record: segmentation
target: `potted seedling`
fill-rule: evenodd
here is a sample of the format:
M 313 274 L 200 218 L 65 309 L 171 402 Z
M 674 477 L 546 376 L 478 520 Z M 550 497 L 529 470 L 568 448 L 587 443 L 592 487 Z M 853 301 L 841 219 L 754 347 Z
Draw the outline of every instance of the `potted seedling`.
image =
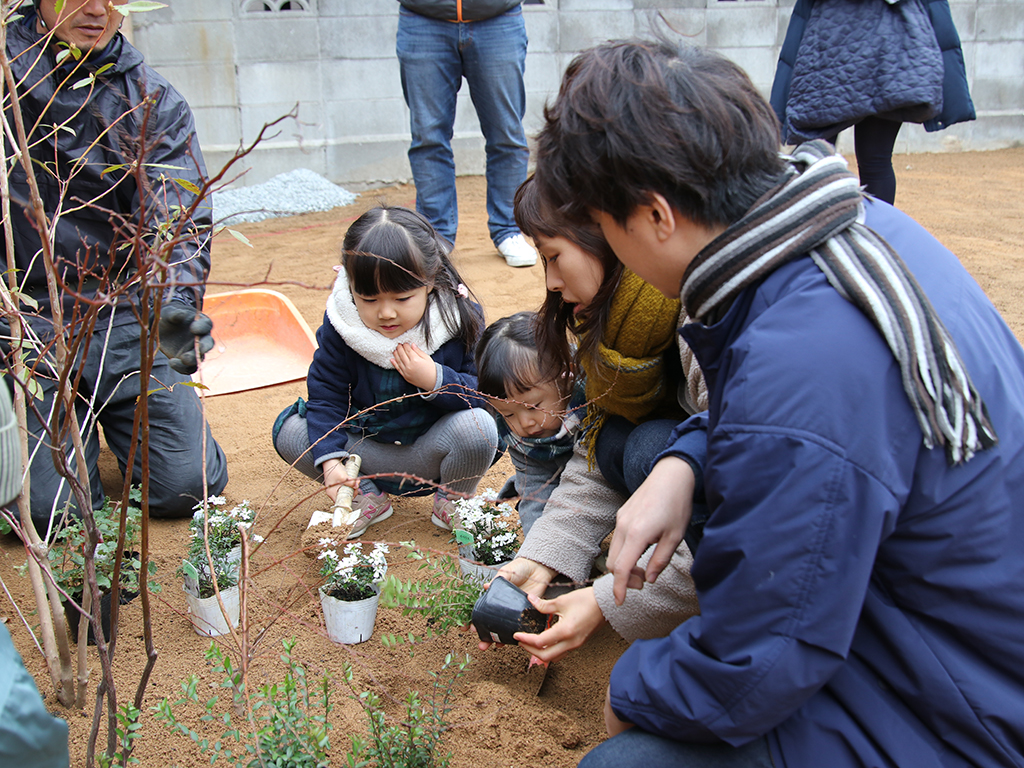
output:
M 380 602 L 386 607 L 402 609 L 403 615 L 420 615 L 426 618 L 428 629 L 425 635 L 418 636 L 411 632 L 403 636 L 388 635 L 384 644 L 392 645 L 403 642 L 415 643 L 431 637 L 443 634 L 453 627 L 463 627 L 472 623 L 483 641 L 516 644 L 513 634 L 517 632 L 539 633 L 546 627 L 546 617 L 531 605 L 525 592 L 501 577 L 492 581 L 489 588 L 481 581 L 464 577 L 455 558 L 445 554 L 429 555 L 410 542 L 402 544 L 408 551 L 408 558 L 420 561 L 420 578 L 404 582 L 391 575 L 382 584 Z
M 471 498 L 458 499 L 455 503 L 456 519 L 453 535 L 459 548 L 460 568 L 464 576 L 486 583 L 493 579 L 499 569 L 513 558 L 519 547 L 521 528 L 516 511 L 510 504 L 498 501 L 498 496 L 491 488 Z
M 192 626 L 198 635 L 210 637 L 229 633 L 231 627 L 238 627 L 240 604 L 238 581 L 238 563 L 229 561 L 224 555 L 211 553 L 214 567 L 212 575 L 202 538 L 193 538 L 187 555 L 178 571 L 184 580 L 184 590 Z M 221 601 L 225 607 L 221 611 Z
M 229 510 L 224 510 L 226 498 L 214 496 L 205 504 L 197 504 L 190 525 L 190 539 L 188 552 L 179 571 L 184 580 L 184 588 L 192 625 L 196 632 L 204 637 L 226 634 L 239 623 L 239 602 L 238 574 L 240 565 L 242 536 L 247 534 L 252 541 L 261 542 L 262 538 L 250 532 L 255 514 L 246 500 Z
M 229 510 L 223 509 L 226 505 L 226 498 L 222 496 L 211 496 L 205 505 L 201 502 L 195 505 L 193 517 L 190 523 L 190 532 L 193 539 L 208 536 L 211 552 L 237 564 L 241 559 L 243 530 L 252 542 L 261 542 L 263 538 L 252 533 L 251 528 L 255 518 L 255 513 L 248 501 L 244 500 Z
M 101 509 L 93 511 L 100 538 L 94 554 L 97 585 L 101 591 L 100 612 L 105 638 L 109 639 L 110 608 L 112 596 L 116 591 L 120 605 L 127 604 L 138 595 L 141 560 L 138 552 L 141 514 L 141 490 L 132 486 L 126 508 L 126 524 L 123 550 L 118 554 L 118 543 L 121 503 L 107 498 Z M 57 533 L 48 555 L 57 586 L 71 598 L 64 603 L 68 626 L 72 637 L 76 637 L 81 614 L 77 607 L 81 605 L 85 580 L 85 553 L 86 532 L 81 518 L 71 517 L 66 526 Z M 115 564 L 120 553 L 121 561 L 119 585 L 113 585 Z M 94 645 L 95 637 L 90 625 L 87 642 Z M 156 566 L 151 560 L 148 564 L 149 575 L 155 574 Z M 150 581 L 150 591 L 160 591 L 160 585 Z
M 387 544 L 377 543 L 369 553 L 363 552 L 363 542 L 354 542 L 345 545 L 340 557 L 332 540 L 321 540 L 321 551 L 317 558 L 322 562 L 321 571 L 324 581 L 319 591 L 328 636 L 333 642 L 351 644 L 363 643 L 371 637 L 375 623 L 380 591 L 380 583 L 385 579 L 387 571 L 386 555 L 389 551 Z

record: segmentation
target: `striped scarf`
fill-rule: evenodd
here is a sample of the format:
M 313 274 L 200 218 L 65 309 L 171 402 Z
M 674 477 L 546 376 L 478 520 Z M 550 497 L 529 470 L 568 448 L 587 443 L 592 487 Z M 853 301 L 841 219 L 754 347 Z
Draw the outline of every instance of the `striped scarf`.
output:
M 859 308 L 879 330 L 900 366 L 904 389 L 916 415 L 926 448 L 943 445 L 950 466 L 968 461 L 975 452 L 996 444 L 997 438 L 983 402 L 972 383 L 954 343 L 918 283 L 897 254 L 882 238 L 865 226 L 863 200 L 857 179 L 847 170 L 846 163 L 827 142 L 817 140 L 800 145 L 793 154 L 787 178 L 695 257 L 684 276 L 682 298 L 690 316 L 704 322 L 725 310 L 742 290 L 759 282 L 786 262 L 808 253 L 839 294 Z

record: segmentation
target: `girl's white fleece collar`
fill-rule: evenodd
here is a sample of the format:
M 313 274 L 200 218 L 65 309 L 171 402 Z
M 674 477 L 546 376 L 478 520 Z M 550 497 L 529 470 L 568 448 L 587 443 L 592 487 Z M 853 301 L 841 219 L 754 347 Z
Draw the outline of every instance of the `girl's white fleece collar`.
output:
M 329 321 L 348 346 L 369 362 L 386 369 L 394 369 L 392 358 L 398 343 L 411 343 L 430 355 L 454 337 L 441 317 L 437 302 L 447 297 L 439 293 L 436 301 L 428 301 L 427 315 L 430 331 L 430 342 L 428 346 L 423 322 L 396 338 L 391 339 L 367 327 L 359 317 L 350 289 L 346 272 L 342 269 L 338 273 L 331 293 L 327 300 L 326 310 Z

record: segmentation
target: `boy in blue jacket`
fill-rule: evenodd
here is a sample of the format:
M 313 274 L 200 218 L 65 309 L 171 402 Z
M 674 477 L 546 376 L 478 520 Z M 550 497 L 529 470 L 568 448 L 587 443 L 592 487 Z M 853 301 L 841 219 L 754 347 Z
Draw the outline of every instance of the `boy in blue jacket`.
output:
M 699 765 L 855 768 L 1024 765 L 1024 589 L 1024 515 L 1024 351 L 982 291 L 950 252 L 907 216 L 862 194 L 853 175 L 825 142 L 806 143 L 790 157 L 780 156 L 777 120 L 743 71 L 717 54 L 663 42 L 619 41 L 587 50 L 571 63 L 538 140 L 537 182 L 561 209 L 597 221 L 623 263 L 667 295 L 680 295 L 693 322 L 680 330 L 708 379 L 710 409 L 683 424 L 676 433 L 707 429 L 706 495 L 711 511 L 692 572 L 702 611 L 664 638 L 637 641 L 622 655 L 611 676 L 605 719 L 613 737 L 588 754 L 581 766 Z M 609 560 L 620 601 L 627 587 L 654 580 L 687 525 L 690 497 L 677 491 L 689 468 L 669 447 L 620 513 Z M 634 569 L 639 553 L 657 541 L 660 547 L 645 573 Z

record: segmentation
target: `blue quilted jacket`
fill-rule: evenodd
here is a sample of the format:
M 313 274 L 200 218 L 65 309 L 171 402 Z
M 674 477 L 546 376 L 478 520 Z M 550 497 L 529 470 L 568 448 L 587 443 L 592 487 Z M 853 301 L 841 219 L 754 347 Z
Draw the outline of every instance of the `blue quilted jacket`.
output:
M 795 131 L 788 110 L 793 73 L 799 56 L 816 56 L 814 50 L 801 46 L 815 0 L 797 0 L 780 54 L 770 99 L 782 127 L 783 142 L 791 144 L 817 137 L 832 138 L 842 129 L 876 112 L 880 94 L 865 92 L 865 82 L 877 82 L 880 72 L 867 70 L 881 66 L 894 68 L 891 75 L 906 92 L 924 94 L 921 98 L 935 100 L 933 114 L 926 118 L 903 115 L 903 121 L 922 122 L 926 131 L 938 131 L 956 123 L 976 119 L 975 109 L 970 96 L 959 36 L 953 22 L 947 0 L 920 0 L 926 10 L 941 56 L 941 98 L 930 88 L 931 78 L 936 74 L 923 64 L 925 56 L 899 57 L 906 52 L 906 40 L 892 39 L 882 46 L 894 56 L 881 62 L 876 58 L 863 56 L 864 50 L 875 50 L 877 45 L 865 46 L 863 36 L 873 32 L 866 29 L 855 4 L 848 4 L 849 16 L 843 29 L 835 27 L 828 30 L 829 38 L 839 41 L 839 47 L 830 48 L 824 60 L 812 63 L 822 71 L 824 80 L 816 104 L 821 113 L 809 120 L 818 130 L 810 132 L 805 126 Z M 854 113 L 838 125 L 835 121 L 836 108 L 853 106 Z M 800 122 L 807 123 L 806 110 Z M 809 65 L 801 60 L 801 67 Z

